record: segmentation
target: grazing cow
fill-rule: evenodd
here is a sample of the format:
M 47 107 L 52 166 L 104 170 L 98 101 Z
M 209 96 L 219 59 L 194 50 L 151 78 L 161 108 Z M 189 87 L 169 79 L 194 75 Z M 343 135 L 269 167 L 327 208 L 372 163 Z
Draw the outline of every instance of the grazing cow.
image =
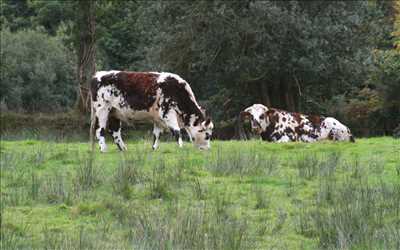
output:
M 205 117 L 205 114 L 197 102 L 191 88 L 188 83 L 179 76 L 171 73 L 145 72 L 109 71 L 99 71 L 94 76 L 91 83 L 92 105 L 92 123 L 95 122 L 96 134 L 102 152 L 106 152 L 105 133 L 107 127 L 119 149 L 126 150 L 126 147 L 121 137 L 121 121 L 128 122 L 142 120 L 153 122 L 154 126 L 153 131 L 154 139 L 152 147 L 154 149 L 158 148 L 160 134 L 166 129 L 171 131 L 176 138 L 179 147 L 182 147 L 181 129 L 186 130 L 196 146 L 201 149 L 208 149 L 210 146 L 210 140 L 213 128 L 213 124 L 210 119 Z
M 337 120 L 331 117 L 327 117 L 311 115 L 306 115 L 298 113 L 293 113 L 282 110 L 267 107 L 261 104 L 254 104 L 241 112 L 242 119 L 250 119 L 251 121 L 252 130 L 261 136 L 263 140 L 275 142 L 282 142 L 297 141 L 310 142 L 327 139 L 341 141 L 349 141 L 354 142 L 354 139 L 348 127 L 344 125 Z

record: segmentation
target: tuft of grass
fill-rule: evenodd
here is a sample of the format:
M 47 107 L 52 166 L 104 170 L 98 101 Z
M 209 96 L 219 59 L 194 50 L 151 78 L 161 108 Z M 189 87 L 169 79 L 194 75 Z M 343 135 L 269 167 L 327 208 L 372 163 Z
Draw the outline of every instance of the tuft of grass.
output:
M 114 193 L 121 196 L 126 199 L 130 199 L 132 196 L 132 186 L 143 181 L 143 172 L 142 174 L 139 168 L 143 166 L 137 166 L 142 162 L 134 159 L 128 160 L 123 159 L 120 162 L 114 174 L 113 179 L 113 189 Z
M 310 180 L 314 177 L 319 173 L 319 167 L 320 161 L 317 155 L 315 154 L 309 154 L 301 156 L 294 162 L 294 167 L 298 170 L 298 174 L 300 178 L 304 178 L 308 180 Z
M 203 185 L 201 183 L 199 179 L 200 178 L 194 178 L 191 186 L 194 194 L 194 198 L 195 196 L 197 200 L 205 200 L 207 196 L 207 188 Z
M 95 187 L 95 185 L 99 183 L 101 179 L 101 174 L 100 169 L 99 167 L 95 165 L 94 157 L 91 154 L 89 157 L 83 160 L 81 160 L 79 165 L 76 171 L 75 184 L 75 188 L 78 192 L 82 191 L 86 191 Z
M 151 177 L 148 183 L 149 187 L 149 197 L 152 199 L 168 199 L 172 198 L 173 195 L 172 190 L 172 184 L 174 181 L 172 177 L 171 179 L 171 174 L 167 171 L 166 166 L 165 159 L 161 157 L 158 164 L 153 168 Z
M 286 221 L 288 216 L 286 210 L 282 208 L 279 208 L 277 211 L 277 220 L 275 225 L 272 231 L 273 234 L 277 233 L 281 231 Z
M 72 187 L 67 178 L 64 174 L 60 173 L 60 171 L 57 171 L 51 175 L 48 175 L 44 177 L 43 185 L 41 187 L 41 194 L 47 202 L 51 204 L 58 203 L 64 203 L 68 205 L 72 205 L 73 197 L 74 196 Z
M 265 209 L 269 207 L 270 201 L 267 196 L 265 192 L 261 187 L 257 186 L 256 185 L 253 189 L 253 191 L 255 195 L 256 199 L 256 203 L 255 208 L 258 209 Z
M 142 209 L 138 211 L 131 217 L 130 226 L 132 230 L 130 235 L 135 249 L 252 249 L 245 244 L 245 240 L 248 235 L 248 227 L 246 221 L 239 220 L 227 213 L 229 212 L 220 213 L 213 210 L 208 210 L 206 205 L 202 205 L 185 208 L 178 204 L 164 211 L 159 209 Z
M 400 238 L 388 237 L 391 226 L 396 226 L 396 220 L 391 222 L 387 220 L 388 217 L 396 218 L 399 214 L 400 191 L 398 185 L 390 185 L 383 182 L 377 185 L 371 185 L 363 172 L 359 171 L 361 168 L 357 162 L 352 168 L 358 173 L 343 181 L 343 183 L 333 182 L 331 178 L 322 178 L 321 181 L 325 184 L 321 185 L 317 197 L 317 208 L 313 213 L 312 218 L 319 243 L 322 248 L 331 248 L 350 249 L 356 247 L 366 249 L 370 249 L 383 248 L 384 245 L 392 249 L 400 245 Z
M 250 175 L 256 175 L 265 174 L 269 175 L 273 173 L 279 164 L 279 160 L 276 156 L 263 153 L 257 151 L 253 149 L 229 150 L 224 150 L 218 147 L 215 154 L 211 160 L 206 162 L 205 168 L 213 173 L 218 176 L 241 175 L 239 176 Z

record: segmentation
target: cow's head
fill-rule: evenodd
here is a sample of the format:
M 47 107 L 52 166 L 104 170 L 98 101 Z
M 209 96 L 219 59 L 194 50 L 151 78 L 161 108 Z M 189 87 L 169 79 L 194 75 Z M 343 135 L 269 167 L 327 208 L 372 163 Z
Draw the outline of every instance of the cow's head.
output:
M 200 149 L 209 149 L 210 147 L 210 142 L 212 134 L 212 131 L 214 126 L 210 118 L 207 118 L 207 119 L 203 121 L 196 124 L 193 124 L 189 129 L 194 145 L 198 147 Z
M 269 111 L 267 107 L 261 104 L 255 104 L 251 106 L 250 106 L 240 113 L 242 120 L 250 120 L 251 122 L 251 126 L 254 133 L 260 134 L 264 131 L 265 131 L 267 127 L 269 124 L 268 120 L 266 116 L 267 116 L 266 112 Z

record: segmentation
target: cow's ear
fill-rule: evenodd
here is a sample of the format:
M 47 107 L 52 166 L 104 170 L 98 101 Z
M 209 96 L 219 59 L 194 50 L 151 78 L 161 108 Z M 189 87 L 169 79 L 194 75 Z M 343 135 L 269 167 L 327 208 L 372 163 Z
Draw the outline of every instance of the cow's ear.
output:
M 211 122 L 211 118 L 207 118 L 204 125 L 206 126 L 204 127 L 208 127 Z
M 243 119 L 243 120 L 251 117 L 251 113 L 247 111 L 243 111 L 239 113 L 241 114 L 240 115 L 241 119 Z

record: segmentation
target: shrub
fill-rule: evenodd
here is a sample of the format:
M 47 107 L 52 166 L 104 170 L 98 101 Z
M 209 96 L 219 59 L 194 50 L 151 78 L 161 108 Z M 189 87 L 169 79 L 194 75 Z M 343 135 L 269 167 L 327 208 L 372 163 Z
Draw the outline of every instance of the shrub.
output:
M 39 30 L 23 30 L 13 33 L 6 29 L 1 31 L 1 55 L 2 61 L 0 68 L 2 73 L 0 81 L 0 87 L 2 90 L 0 94 L 0 100 L 7 109 L 15 111 L 50 111 L 63 110 L 69 107 L 73 104 L 76 97 L 76 93 L 74 85 L 74 66 L 71 54 L 67 50 L 63 45 L 60 39 L 56 37 L 51 37 Z

